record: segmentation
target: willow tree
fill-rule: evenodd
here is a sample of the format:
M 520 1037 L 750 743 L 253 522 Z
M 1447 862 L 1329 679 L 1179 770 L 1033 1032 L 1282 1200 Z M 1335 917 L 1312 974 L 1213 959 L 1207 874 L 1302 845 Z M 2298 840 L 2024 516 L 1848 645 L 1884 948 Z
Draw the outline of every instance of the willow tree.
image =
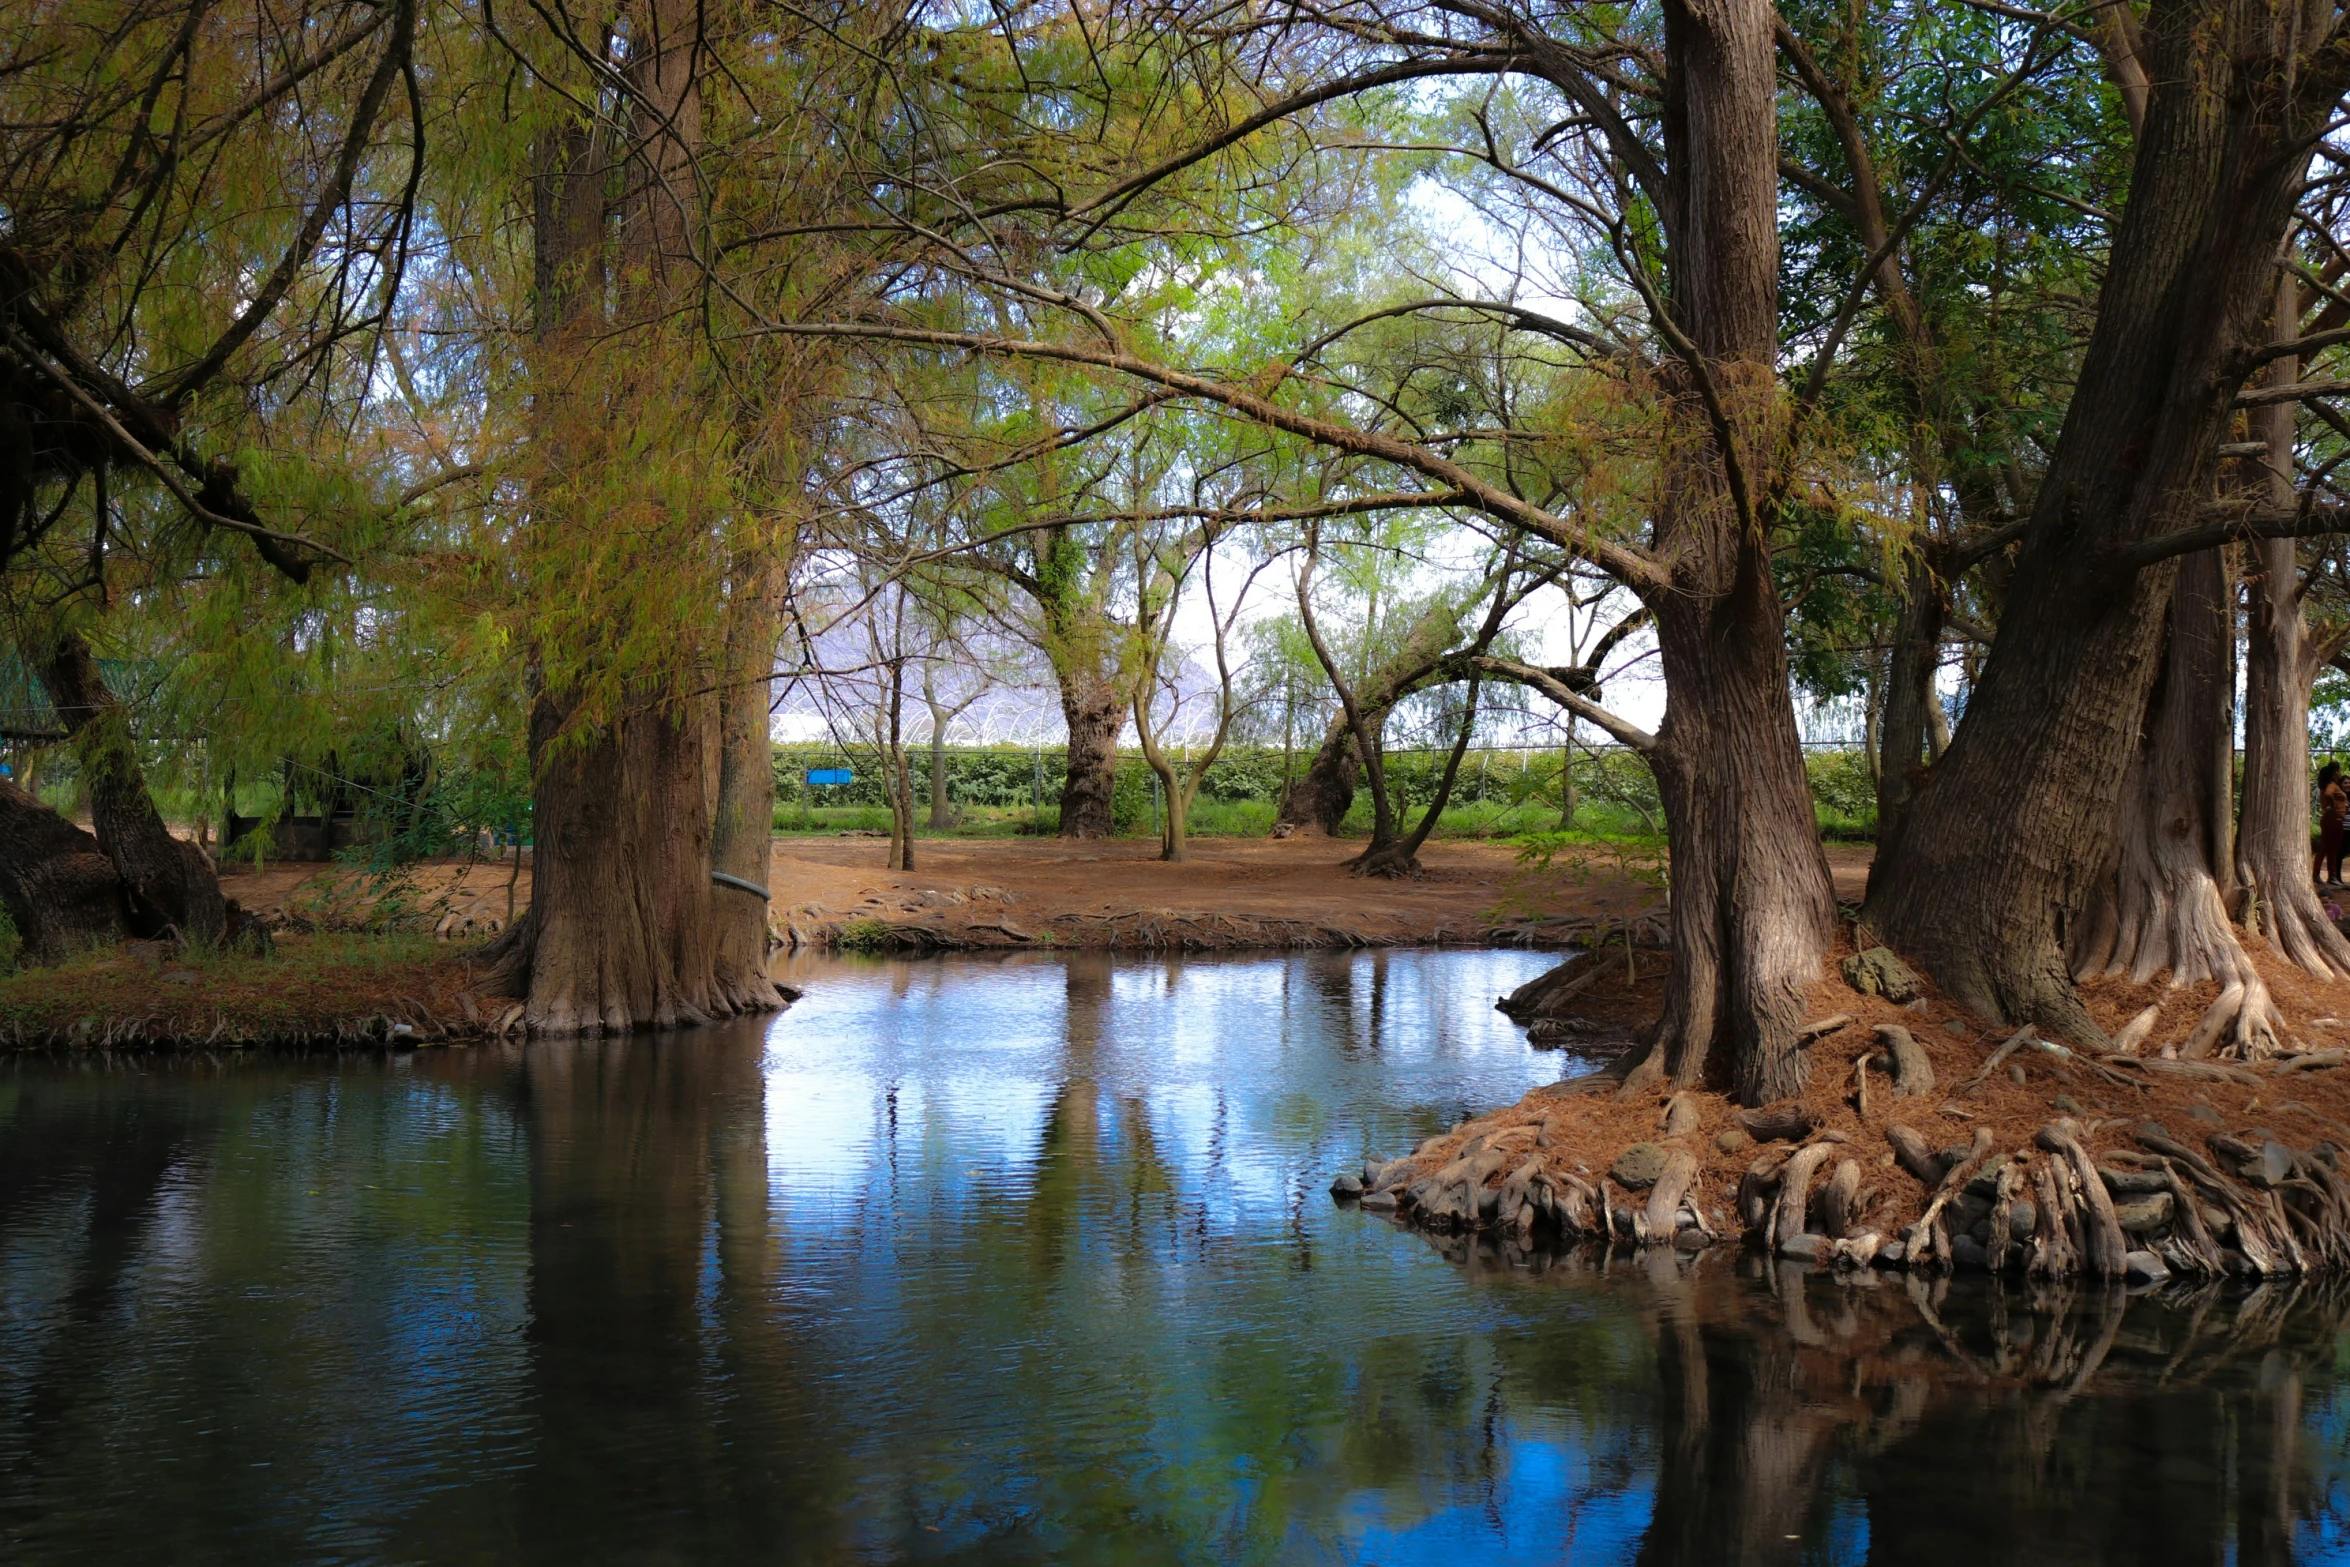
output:
M 522 38 L 540 111 L 531 158 L 531 345 L 527 359 L 528 443 L 518 465 L 529 482 L 528 512 L 513 534 L 515 613 L 533 684 L 529 724 L 535 846 L 533 905 L 497 955 L 536 1034 L 616 1032 L 705 1020 L 777 1003 L 763 969 L 763 909 L 749 942 L 721 931 L 765 873 L 733 844 L 724 883 L 713 876 L 716 808 L 739 840 L 746 819 L 768 827 L 742 754 L 765 737 L 724 694 L 756 691 L 772 661 L 773 564 L 743 552 L 733 524 L 754 511 L 737 457 L 741 438 L 703 327 L 685 311 L 706 277 L 711 141 L 706 84 L 715 59 L 738 42 L 730 14 L 668 0 L 648 0 L 586 34 L 551 16 L 540 33 Z
M 347 625 L 349 579 L 333 570 L 381 535 L 367 505 L 314 511 L 305 534 L 279 514 L 332 488 L 323 477 L 351 454 L 345 438 L 406 275 L 427 111 L 415 64 L 421 16 L 416 4 L 218 8 L 153 0 L 12 9 L 0 31 L 0 483 L 0 610 L 11 644 L 44 687 L 86 784 L 97 846 L 114 868 L 120 928 L 212 942 L 229 932 L 230 916 L 206 857 L 170 834 L 152 798 L 134 715 L 96 654 L 139 649 L 174 667 L 234 643 L 267 651 L 292 624 Z M 86 928 L 90 909 L 49 906 L 34 875 L 0 874 L 0 893 L 36 951 L 55 947 L 42 927 L 56 917 Z M 258 728 L 198 698 L 182 703 L 228 732 L 210 736 L 228 749 Z M 43 823 L 36 835 L 69 851 L 76 840 Z

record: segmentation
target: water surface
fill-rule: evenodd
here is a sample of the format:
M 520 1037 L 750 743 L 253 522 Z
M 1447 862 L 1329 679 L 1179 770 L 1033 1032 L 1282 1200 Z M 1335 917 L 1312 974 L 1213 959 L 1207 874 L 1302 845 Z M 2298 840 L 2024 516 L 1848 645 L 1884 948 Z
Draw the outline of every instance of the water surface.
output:
M 2334 1288 L 2045 1295 L 1812 1278 L 1738 1257 L 1526 1257 L 1435 1244 L 1329 1201 L 1328 1176 L 1560 1075 L 1489 1004 L 1549 961 L 1535 954 L 1445 951 L 1189 961 L 1064 957 L 803 963 L 807 999 L 776 1022 L 609 1043 L 298 1060 L 20 1062 L 0 1067 L 0 1560 L 46 1562 L 1658 1562 L 2329 1561 L 2350 1559 L 2344 1300 Z

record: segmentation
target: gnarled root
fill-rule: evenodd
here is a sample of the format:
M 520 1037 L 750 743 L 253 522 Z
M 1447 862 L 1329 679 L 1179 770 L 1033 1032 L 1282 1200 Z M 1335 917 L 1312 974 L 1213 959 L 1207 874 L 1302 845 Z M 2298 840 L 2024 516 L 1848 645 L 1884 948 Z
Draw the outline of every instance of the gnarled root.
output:
M 2124 975 L 2140 984 L 2167 967 L 2174 987 L 2216 980 L 2223 990 L 2176 1051 L 2180 1058 L 2197 1059 L 2216 1053 L 2248 1060 L 2276 1055 L 2286 1028 L 2271 994 L 2228 917 L 2216 881 L 2199 866 L 2166 867 L 2137 852 L 2126 846 L 2121 867 L 2089 912 L 2072 960 L 2076 980 Z

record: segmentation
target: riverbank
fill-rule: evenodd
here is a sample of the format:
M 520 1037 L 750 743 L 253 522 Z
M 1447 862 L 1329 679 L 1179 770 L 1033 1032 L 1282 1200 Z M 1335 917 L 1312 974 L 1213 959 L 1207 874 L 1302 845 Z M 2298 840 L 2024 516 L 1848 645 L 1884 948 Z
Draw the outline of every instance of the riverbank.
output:
M 1486 1232 L 1514 1246 L 1585 1239 L 1688 1250 L 1739 1241 L 1820 1266 L 1985 1269 L 2056 1278 L 2303 1274 L 2350 1265 L 2350 1024 L 2333 1015 L 2327 989 L 2263 951 L 2254 956 L 2285 1014 L 2304 1031 L 2271 1060 L 2219 1060 L 2195 1034 L 2220 987 L 2093 981 L 2082 987 L 2098 1023 L 2118 1039 L 2140 1017 L 2132 1049 L 2094 1056 L 2045 1042 L 2035 1030 L 1987 1031 L 1913 975 L 1888 996 L 1858 993 L 1842 972 L 1847 946 L 1808 996 L 1808 1085 L 1802 1094 L 1754 1111 L 1713 1090 L 1632 1089 L 1600 1076 L 1562 1079 L 1390 1158 L 1338 1173 L 1337 1195 L 1426 1230 Z M 1662 973 L 1601 973 L 1576 1006 L 1601 1036 L 1659 1011 Z
M 166 942 L 130 942 L 114 950 L 88 953 L 56 966 L 0 976 L 0 1047 L 83 1049 L 309 1047 L 345 1044 L 424 1046 L 480 1039 L 512 1025 L 509 1003 L 480 994 L 466 948 L 435 941 L 428 933 L 279 931 L 267 952 L 190 953 Z

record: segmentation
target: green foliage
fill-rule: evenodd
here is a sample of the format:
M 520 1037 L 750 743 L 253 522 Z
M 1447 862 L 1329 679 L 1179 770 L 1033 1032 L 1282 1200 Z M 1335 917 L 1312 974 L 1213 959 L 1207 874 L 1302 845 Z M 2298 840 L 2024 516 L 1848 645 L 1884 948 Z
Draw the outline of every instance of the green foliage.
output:
M 891 933 L 887 922 L 869 917 L 848 921 L 840 928 L 835 939 L 840 950 L 853 953 L 874 954 L 887 950 Z
M 1865 751 L 1854 749 L 1809 752 L 1805 757 L 1807 777 L 1822 833 L 1832 838 L 1866 839 L 1874 835 L 1876 824 L 1876 784 L 1870 773 Z
M 23 945 L 21 936 L 5 906 L 0 906 L 0 975 L 13 971 L 20 957 Z

